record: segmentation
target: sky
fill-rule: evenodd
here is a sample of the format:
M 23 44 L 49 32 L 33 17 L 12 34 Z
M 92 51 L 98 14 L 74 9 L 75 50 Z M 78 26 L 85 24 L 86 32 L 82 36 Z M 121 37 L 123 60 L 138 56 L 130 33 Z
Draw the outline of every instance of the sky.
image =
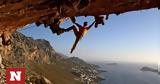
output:
M 47 39 L 56 51 L 64 54 L 71 57 L 76 56 L 74 57 L 79 57 L 87 61 L 99 61 L 103 62 L 108 61 L 131 62 L 141 62 L 156 63 L 160 63 L 160 10 L 156 9 L 148 9 L 150 10 L 135 11 L 122 14 L 118 16 L 114 15 L 115 14 L 110 15 L 108 20 L 106 21 L 104 26 L 101 26 L 101 25 L 97 28 L 92 28 L 84 37 L 79 43 L 72 55 L 71 53 L 70 55 L 70 50 L 75 39 L 73 32 L 67 32 L 60 36 L 53 34 L 52 33 L 49 29 L 50 28 L 44 28 L 44 26 L 37 27 L 33 24 L 28 25 L 26 26 L 22 29 L 18 30 L 27 36 L 32 37 L 35 39 Z M 93 21 L 93 17 L 77 17 L 77 22 L 81 24 L 85 21 L 89 21 L 89 25 Z M 72 24 L 70 20 L 65 21 L 61 26 L 61 27 L 66 28 L 71 26 Z

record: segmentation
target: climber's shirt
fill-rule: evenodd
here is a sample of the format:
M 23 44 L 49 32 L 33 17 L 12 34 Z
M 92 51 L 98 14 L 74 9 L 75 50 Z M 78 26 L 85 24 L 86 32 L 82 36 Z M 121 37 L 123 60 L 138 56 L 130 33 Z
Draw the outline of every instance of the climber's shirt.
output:
M 88 31 L 88 27 L 81 27 L 79 31 L 80 40 L 84 35 L 86 35 Z

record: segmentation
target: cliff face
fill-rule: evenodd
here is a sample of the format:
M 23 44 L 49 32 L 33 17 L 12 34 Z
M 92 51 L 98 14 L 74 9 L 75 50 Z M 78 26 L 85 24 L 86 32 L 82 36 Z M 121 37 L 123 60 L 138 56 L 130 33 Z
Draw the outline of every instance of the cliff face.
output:
M 37 63 L 50 63 L 54 60 L 51 60 L 56 58 L 56 54 L 55 50 L 51 47 L 49 42 L 45 40 L 40 39 L 36 40 L 32 39 L 34 38 L 27 37 L 22 34 L 18 32 L 14 32 L 16 33 L 13 33 L 12 37 L 12 41 L 11 45 L 7 46 L 2 46 L 1 44 L 0 51 L 1 55 L 5 61 L 6 60 L 14 63 L 26 63 L 32 61 L 36 62 Z
M 151 8 L 155 8 L 159 7 L 160 9 L 159 3 L 160 5 L 160 0 L 62 0 L 62 2 L 63 4 L 58 5 L 63 8 L 62 14 L 58 14 L 58 11 L 57 4 L 56 0 L 0 0 L 0 30 L 4 32 L 9 32 L 11 33 L 17 29 L 22 27 L 28 24 L 36 22 L 39 20 L 46 20 L 52 17 L 57 18 L 62 17 L 60 18 L 67 17 L 79 16 L 92 15 L 101 15 L 117 13 L 116 14 L 132 11 L 147 9 Z M 74 6 L 68 6 L 68 4 L 72 4 Z
M 44 27 L 50 26 L 51 30 L 59 35 L 60 31 L 62 31 L 61 28 L 55 29 L 55 27 L 57 24 L 57 23 L 53 25 L 52 21 L 53 22 L 56 22 L 57 19 L 60 23 L 63 23 L 64 20 L 68 18 L 71 18 L 79 16 L 94 16 L 105 15 L 107 16 L 106 20 L 110 14 L 114 14 L 118 15 L 122 13 L 133 11 L 143 10 L 145 9 L 156 8 L 160 9 L 160 0 L 0 0 L 0 36 L 3 37 L 3 43 L 4 45 L 8 44 L 9 41 L 10 43 L 10 35 L 18 29 L 23 27 L 29 24 L 36 23 L 37 26 L 41 25 L 39 24 L 43 24 L 46 26 Z M 100 18 L 95 18 L 96 24 L 100 24 L 100 23 L 104 24 L 104 22 L 101 17 L 101 21 L 100 22 Z M 60 26 L 59 23 L 58 26 Z

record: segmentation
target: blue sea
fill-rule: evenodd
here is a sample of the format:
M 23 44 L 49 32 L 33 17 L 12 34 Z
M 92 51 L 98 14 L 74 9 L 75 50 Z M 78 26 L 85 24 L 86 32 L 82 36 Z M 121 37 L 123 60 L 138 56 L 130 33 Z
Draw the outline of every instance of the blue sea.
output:
M 101 84 L 160 84 L 160 74 L 148 71 L 141 71 L 141 68 L 146 66 L 149 67 L 156 69 L 158 68 L 158 64 L 150 64 L 134 63 L 120 63 L 114 64 L 102 63 L 97 64 L 102 68 L 99 69 L 104 70 L 108 72 L 104 72 L 100 74 L 104 79 L 105 77 L 105 80 L 101 81 Z

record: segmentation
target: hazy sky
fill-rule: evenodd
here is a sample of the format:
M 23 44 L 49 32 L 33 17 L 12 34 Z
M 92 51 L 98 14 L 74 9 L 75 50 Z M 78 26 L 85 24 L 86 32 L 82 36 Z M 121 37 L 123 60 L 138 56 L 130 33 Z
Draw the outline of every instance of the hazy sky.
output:
M 32 37 L 36 39 L 40 39 L 39 38 L 48 40 L 57 52 L 60 52 L 69 56 L 74 56 L 82 58 L 85 60 L 94 61 L 106 61 L 111 60 L 115 61 L 144 62 L 160 62 L 160 10 L 156 9 L 152 9 L 148 10 L 144 10 L 142 11 L 125 13 L 118 16 L 114 15 L 110 15 L 108 20 L 105 22 L 105 26 L 99 26 L 99 28 L 95 28 L 93 27 L 88 33 L 79 43 L 75 51 L 71 54 L 69 53 L 73 43 L 74 43 L 75 37 L 73 33 L 73 32 L 64 33 L 63 35 L 59 36 L 53 35 L 51 31 L 47 28 L 42 27 L 44 26 L 37 27 L 33 24 L 27 26 L 25 27 L 29 29 L 20 30 L 22 33 L 28 36 Z M 77 18 L 77 21 L 82 24 L 85 21 L 89 21 L 89 23 L 91 23 L 93 18 L 91 17 L 83 18 L 85 17 L 81 17 Z M 64 27 L 68 27 L 72 25 L 70 21 L 65 21 L 67 22 L 60 26 Z

